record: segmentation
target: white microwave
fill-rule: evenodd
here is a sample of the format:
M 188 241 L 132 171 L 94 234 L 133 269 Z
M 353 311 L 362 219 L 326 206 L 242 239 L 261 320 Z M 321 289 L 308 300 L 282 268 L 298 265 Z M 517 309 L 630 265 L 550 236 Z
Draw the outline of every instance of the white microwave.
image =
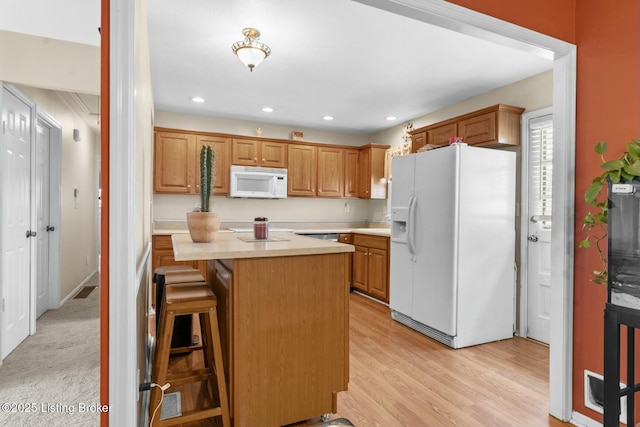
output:
M 287 169 L 254 167 L 246 166 L 231 166 L 230 171 L 230 197 L 255 198 L 287 198 Z

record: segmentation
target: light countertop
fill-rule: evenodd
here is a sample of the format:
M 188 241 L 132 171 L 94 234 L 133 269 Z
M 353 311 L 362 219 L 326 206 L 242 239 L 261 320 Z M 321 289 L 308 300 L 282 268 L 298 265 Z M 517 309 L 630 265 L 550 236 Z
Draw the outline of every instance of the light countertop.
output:
M 300 236 L 294 233 L 280 232 L 269 233 L 269 241 L 254 241 L 252 233 L 217 232 L 215 241 L 210 243 L 193 243 L 188 233 L 183 232 L 172 235 L 175 261 L 249 258 L 322 254 L 353 252 L 355 248 L 351 245 L 317 239 L 310 237 Z
M 303 228 L 301 229 L 296 229 L 292 232 L 295 234 L 314 233 L 353 233 L 383 236 L 390 236 L 390 228 L 342 228 L 338 229 L 330 228 Z M 186 228 L 182 229 L 154 229 L 153 234 L 158 235 L 188 234 L 188 230 Z M 217 233 L 234 233 L 227 229 L 222 229 Z M 272 230 L 270 234 L 275 233 Z

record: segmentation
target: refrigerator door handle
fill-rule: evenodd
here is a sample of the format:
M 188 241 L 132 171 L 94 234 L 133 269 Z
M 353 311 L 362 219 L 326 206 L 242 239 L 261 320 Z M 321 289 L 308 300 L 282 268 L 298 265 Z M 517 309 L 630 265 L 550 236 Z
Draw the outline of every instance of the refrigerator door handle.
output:
M 409 204 L 407 222 L 407 242 L 410 255 L 411 253 L 412 259 L 416 255 L 415 251 L 414 232 L 414 215 L 415 207 L 417 200 L 416 196 L 411 196 Z

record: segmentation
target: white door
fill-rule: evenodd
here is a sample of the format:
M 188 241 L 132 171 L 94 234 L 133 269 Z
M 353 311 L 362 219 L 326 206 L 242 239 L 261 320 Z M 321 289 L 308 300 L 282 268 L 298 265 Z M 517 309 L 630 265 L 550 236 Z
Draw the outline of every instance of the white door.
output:
M 528 213 L 527 252 L 527 330 L 526 335 L 530 338 L 549 344 L 550 334 L 551 290 L 551 223 L 553 136 L 552 115 L 539 116 L 528 121 L 528 187 Z
M 50 230 L 49 211 L 49 152 L 51 128 L 39 118 L 36 125 L 36 136 L 34 152 L 35 162 L 33 187 L 35 203 L 36 225 L 36 256 L 37 262 L 35 271 L 36 307 L 36 317 L 41 316 L 49 307 L 50 282 L 49 277 L 49 234 Z
M 31 126 L 32 108 L 3 87 L 2 126 L 2 172 L 3 192 L 2 215 L 2 279 L 2 326 L 0 348 L 0 359 L 3 359 L 28 336 L 30 323 L 30 200 L 31 195 L 30 182 L 30 166 Z

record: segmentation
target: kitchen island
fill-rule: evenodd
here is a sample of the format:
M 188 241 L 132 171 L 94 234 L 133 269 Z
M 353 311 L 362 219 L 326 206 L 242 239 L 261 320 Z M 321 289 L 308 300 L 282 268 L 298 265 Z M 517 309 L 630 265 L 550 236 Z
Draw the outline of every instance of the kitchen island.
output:
M 211 284 L 218 299 L 218 314 L 229 392 L 230 410 L 234 427 L 277 427 L 337 411 L 337 393 L 347 389 L 349 374 L 348 318 L 349 266 L 353 246 L 286 233 L 272 233 L 268 241 L 254 241 L 252 233 L 218 233 L 214 242 L 193 244 L 188 234 L 175 234 L 171 237 L 176 261 L 207 260 L 207 281 Z

